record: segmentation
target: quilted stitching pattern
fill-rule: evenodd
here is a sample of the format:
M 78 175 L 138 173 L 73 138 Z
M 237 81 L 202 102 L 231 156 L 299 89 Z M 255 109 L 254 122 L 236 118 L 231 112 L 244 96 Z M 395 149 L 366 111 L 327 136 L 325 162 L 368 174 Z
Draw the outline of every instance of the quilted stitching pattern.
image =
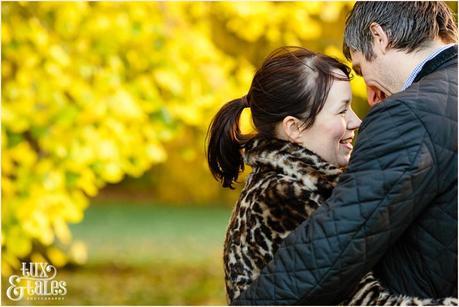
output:
M 358 141 L 347 172 L 340 177 L 340 182 L 330 199 L 284 241 L 272 261 L 262 272 L 260 277 L 232 303 L 238 305 L 309 304 L 336 304 L 346 297 L 363 275 L 373 266 L 380 279 L 395 292 L 424 297 L 457 296 L 457 46 L 455 54 L 448 69 L 441 69 L 427 76 L 406 91 L 393 96 L 371 110 L 361 127 Z

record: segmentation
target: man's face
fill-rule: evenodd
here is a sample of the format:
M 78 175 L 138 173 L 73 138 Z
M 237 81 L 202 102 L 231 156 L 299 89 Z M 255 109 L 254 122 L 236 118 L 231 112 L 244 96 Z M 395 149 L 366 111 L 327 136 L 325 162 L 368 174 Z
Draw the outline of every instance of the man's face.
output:
M 373 106 L 392 94 L 392 93 L 389 89 L 391 83 L 388 79 L 389 77 L 386 72 L 389 67 L 384 67 L 382 61 L 383 55 L 378 55 L 371 61 L 366 60 L 365 56 L 360 52 L 351 52 L 352 65 L 355 72 L 364 78 L 367 88 L 367 97 L 369 105 Z

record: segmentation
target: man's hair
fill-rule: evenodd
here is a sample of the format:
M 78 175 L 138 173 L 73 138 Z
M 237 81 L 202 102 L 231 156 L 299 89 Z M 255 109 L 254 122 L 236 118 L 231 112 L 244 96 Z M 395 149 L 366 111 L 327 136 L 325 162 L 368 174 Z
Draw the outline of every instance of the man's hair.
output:
M 373 60 L 375 56 L 373 52 L 373 38 L 370 29 L 371 23 L 376 23 L 380 25 L 387 35 L 389 47 L 410 52 L 421 49 L 432 40 L 439 38 L 445 43 L 457 43 L 457 25 L 454 19 L 453 13 L 446 3 L 438 1 L 406 1 L 402 2 L 394 1 L 357 1 L 346 20 L 343 47 L 343 52 L 348 60 L 352 59 L 349 52 L 354 51 L 361 52 L 365 57 L 369 61 Z

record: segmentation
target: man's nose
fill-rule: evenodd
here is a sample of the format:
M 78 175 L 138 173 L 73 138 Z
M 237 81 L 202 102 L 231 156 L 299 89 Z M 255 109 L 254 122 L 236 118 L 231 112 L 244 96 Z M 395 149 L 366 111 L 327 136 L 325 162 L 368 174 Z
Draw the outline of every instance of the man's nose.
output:
M 367 89 L 367 99 L 370 106 L 373 106 L 385 99 L 386 97 L 385 93 L 376 87 L 374 86 L 367 85 L 366 87 Z

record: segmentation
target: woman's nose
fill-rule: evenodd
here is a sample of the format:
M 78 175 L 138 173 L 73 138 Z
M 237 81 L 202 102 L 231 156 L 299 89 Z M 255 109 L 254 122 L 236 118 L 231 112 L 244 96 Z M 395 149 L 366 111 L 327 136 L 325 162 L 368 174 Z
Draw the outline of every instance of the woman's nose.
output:
M 354 130 L 359 128 L 361 124 L 362 121 L 361 120 L 351 108 L 350 112 L 350 116 L 348 121 L 347 128 L 349 130 Z

